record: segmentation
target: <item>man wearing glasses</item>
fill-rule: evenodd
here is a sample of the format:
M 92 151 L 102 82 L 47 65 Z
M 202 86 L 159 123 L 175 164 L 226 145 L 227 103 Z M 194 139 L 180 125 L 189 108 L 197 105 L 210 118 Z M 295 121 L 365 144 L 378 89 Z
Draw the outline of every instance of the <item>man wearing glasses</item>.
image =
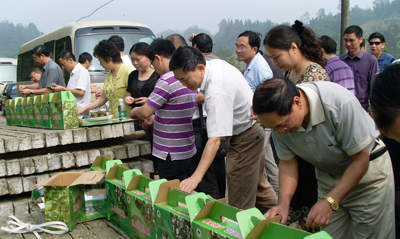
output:
M 33 67 L 29 70 L 29 74 L 28 72 L 31 81 L 35 83 L 34 84 L 28 85 L 20 85 L 19 88 L 20 89 L 22 94 L 23 94 L 22 90 L 25 89 L 30 90 L 31 89 L 38 89 L 38 82 L 40 81 L 42 74 L 42 70 L 38 67 Z M 28 95 L 31 92 L 29 91 Z
M 175 76 L 183 85 L 192 90 L 200 88 L 205 97 L 205 105 L 207 113 L 207 132 L 209 138 L 205 147 L 199 164 L 192 176 L 181 182 L 181 189 L 187 192 L 194 190 L 202 179 L 205 173 L 212 162 L 220 145 L 220 137 L 226 137 L 228 148 L 226 159 L 226 172 L 229 204 L 240 209 L 247 209 L 255 207 L 265 212 L 277 203 L 277 196 L 266 176 L 264 164 L 265 155 L 263 150 L 265 134 L 259 124 L 248 120 L 251 116 L 251 101 L 254 94 L 242 74 L 233 66 L 222 60 L 216 59 L 206 62 L 200 51 L 192 47 L 179 47 L 172 57 L 169 66 Z
M 364 110 L 368 111 L 369 105 L 369 97 L 371 86 L 375 76 L 379 71 L 377 59 L 372 55 L 367 53 L 360 48 L 361 43 L 363 40 L 363 30 L 358 26 L 353 25 L 346 28 L 344 34 L 344 38 L 345 46 L 348 52 L 340 56 L 340 60 L 344 61 L 352 70 L 354 74 L 355 86 L 355 95 L 360 102 Z
M 374 33 L 372 33 L 369 37 L 369 46 L 372 54 L 377 58 L 379 67 L 379 72 L 382 72 L 385 67 L 394 61 L 394 57 L 386 52 L 382 52 L 385 47 L 385 38 L 381 33 L 377 32 Z
M 41 77 L 39 82 L 28 86 L 19 87 L 21 93 L 27 96 L 32 95 L 41 95 L 51 93 L 54 91 L 51 88 L 52 84 L 54 83 L 58 85 L 65 86 L 63 75 L 63 73 L 59 65 L 53 61 L 50 57 L 50 53 L 44 45 L 38 45 L 31 51 L 33 59 L 38 65 L 42 65 L 43 69 Z
M 259 51 L 261 41 L 260 34 L 252 31 L 243 31 L 238 37 L 234 48 L 236 52 L 238 59 L 246 64 L 245 68 L 243 70 L 243 74 L 252 91 L 254 92 L 258 85 L 263 82 L 273 77 L 273 73 L 270 67 L 267 62 Z M 265 160 L 266 172 L 268 176 L 269 181 L 274 188 L 275 192 L 278 193 L 279 186 L 278 183 L 278 168 L 273 155 L 273 151 L 271 145 L 270 137 L 271 133 L 270 131 L 265 131 Z

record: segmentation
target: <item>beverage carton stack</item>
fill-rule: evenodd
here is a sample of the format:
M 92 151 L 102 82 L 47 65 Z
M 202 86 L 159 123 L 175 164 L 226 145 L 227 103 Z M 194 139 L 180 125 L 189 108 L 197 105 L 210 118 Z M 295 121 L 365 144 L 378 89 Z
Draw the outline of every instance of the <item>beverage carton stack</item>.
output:
M 108 155 L 101 155 L 96 158 L 89 172 L 61 173 L 37 184 L 32 196 L 33 200 L 44 195 L 45 203 L 45 221 L 49 222 L 55 220 L 65 222 L 68 226 L 69 230 L 73 230 L 77 223 L 98 218 L 105 218 L 132 238 L 189 239 L 194 238 L 209 239 L 220 238 L 231 239 L 235 238 L 252 239 L 274 239 L 278 238 L 297 239 L 327 239 L 331 238 L 325 231 L 313 234 L 280 224 L 281 216 L 265 219 L 261 212 L 256 208 L 241 210 L 225 204 L 225 200 L 216 200 L 202 193 L 187 193 L 180 190 L 180 180 L 167 181 L 166 179 L 152 180 L 148 174 L 143 174 L 139 169 L 129 169 L 119 160 L 110 160 Z M 92 185 L 91 197 L 87 197 L 84 185 Z

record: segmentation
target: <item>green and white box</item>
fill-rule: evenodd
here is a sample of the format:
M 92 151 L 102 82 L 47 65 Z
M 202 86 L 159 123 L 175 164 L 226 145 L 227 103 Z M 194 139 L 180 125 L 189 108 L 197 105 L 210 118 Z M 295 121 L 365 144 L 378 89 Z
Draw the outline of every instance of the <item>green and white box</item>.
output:
M 72 230 L 85 214 L 84 184 L 94 184 L 101 180 L 104 176 L 104 172 L 96 171 L 90 172 L 64 172 L 56 175 L 47 180 L 41 182 L 36 185 L 36 188 L 43 187 L 44 191 L 45 210 L 45 222 L 58 221 L 66 223 L 69 229 Z
M 50 103 L 51 104 L 52 124 L 52 129 L 71 129 L 78 128 L 79 126 L 77 110 L 77 104 L 75 96 L 69 91 L 63 91 L 61 92 L 54 93 Z

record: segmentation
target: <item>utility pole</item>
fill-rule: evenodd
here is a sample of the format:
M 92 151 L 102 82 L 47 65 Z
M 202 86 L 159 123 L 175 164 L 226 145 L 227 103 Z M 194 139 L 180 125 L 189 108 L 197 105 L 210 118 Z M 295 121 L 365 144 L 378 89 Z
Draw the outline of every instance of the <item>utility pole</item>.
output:
M 349 26 L 349 6 L 350 0 L 341 0 L 341 26 L 340 45 L 340 55 L 346 53 L 346 49 L 345 47 L 343 38 L 345 29 Z

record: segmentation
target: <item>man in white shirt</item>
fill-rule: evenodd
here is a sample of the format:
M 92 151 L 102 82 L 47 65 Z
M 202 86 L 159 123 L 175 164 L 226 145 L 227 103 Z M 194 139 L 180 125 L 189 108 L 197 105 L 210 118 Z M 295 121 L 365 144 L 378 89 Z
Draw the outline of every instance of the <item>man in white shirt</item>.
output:
M 222 60 L 216 59 L 206 62 L 200 51 L 192 47 L 179 47 L 170 60 L 170 68 L 174 73 L 175 77 L 185 86 L 193 90 L 200 88 L 205 97 L 205 105 L 207 113 L 207 132 L 209 138 L 205 147 L 199 164 L 192 176 L 181 182 L 181 189 L 188 192 L 196 188 L 213 160 L 220 145 L 220 137 L 226 137 L 228 148 L 226 159 L 226 170 L 229 204 L 240 209 L 247 209 L 255 207 L 264 212 L 277 203 L 277 196 L 266 175 L 264 164 L 265 155 L 263 150 L 265 134 L 260 125 L 250 121 L 253 92 L 242 74 L 236 68 Z
M 81 65 L 77 63 L 75 57 L 72 52 L 68 51 L 64 51 L 59 54 L 58 59 L 59 63 L 62 67 L 66 71 L 70 72 L 70 75 L 68 83 L 66 87 L 54 84 L 51 88 L 56 91 L 69 91 L 73 93 L 77 100 L 77 108 L 79 109 L 84 107 L 90 104 L 91 95 L 90 80 L 90 76 L 88 70 Z
M 128 55 L 125 55 L 124 50 L 125 47 L 124 40 L 123 38 L 117 35 L 113 35 L 107 40 L 114 42 L 114 43 L 117 47 L 119 49 L 121 58 L 124 64 L 128 65 L 128 66 L 134 70 L 136 70 L 136 69 L 133 65 L 131 61 L 131 60 Z

